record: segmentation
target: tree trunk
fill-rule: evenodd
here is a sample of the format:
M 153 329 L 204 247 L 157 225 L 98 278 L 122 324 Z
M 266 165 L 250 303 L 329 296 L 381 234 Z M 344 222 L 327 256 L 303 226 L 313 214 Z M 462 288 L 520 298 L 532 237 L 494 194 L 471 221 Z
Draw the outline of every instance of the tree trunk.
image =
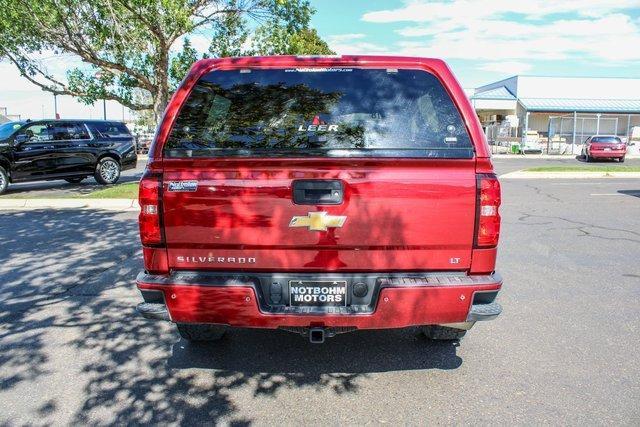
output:
M 169 100 L 169 84 L 168 80 L 169 76 L 168 70 L 169 66 L 169 58 L 168 47 L 161 43 L 159 56 L 155 72 L 156 76 L 156 86 L 157 90 L 154 96 L 154 117 L 157 124 L 159 124 Z
M 168 89 L 165 85 L 164 87 L 159 87 L 158 91 L 155 95 L 153 108 L 154 112 L 154 118 L 157 124 L 159 124 L 161 120 L 168 102 L 169 95 L 168 93 Z

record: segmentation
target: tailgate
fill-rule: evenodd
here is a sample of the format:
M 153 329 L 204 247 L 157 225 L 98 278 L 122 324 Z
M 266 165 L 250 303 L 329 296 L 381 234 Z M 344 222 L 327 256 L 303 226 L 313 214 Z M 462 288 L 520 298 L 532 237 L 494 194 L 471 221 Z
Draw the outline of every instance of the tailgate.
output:
M 179 269 L 311 271 L 316 270 L 349 271 L 387 270 L 464 270 L 470 267 L 474 230 L 476 197 L 475 164 L 474 159 L 350 159 L 346 158 L 326 159 L 165 159 L 163 179 L 163 220 L 170 268 Z M 297 180 L 340 183 L 342 194 L 340 204 L 294 204 L 293 182 Z

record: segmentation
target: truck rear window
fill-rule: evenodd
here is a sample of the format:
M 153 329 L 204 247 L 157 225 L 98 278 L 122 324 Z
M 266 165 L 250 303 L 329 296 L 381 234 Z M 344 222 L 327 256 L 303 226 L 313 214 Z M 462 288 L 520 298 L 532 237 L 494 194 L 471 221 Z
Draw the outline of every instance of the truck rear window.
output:
M 432 74 L 417 70 L 360 69 L 356 68 L 300 68 L 294 69 L 214 71 L 203 76 L 193 89 L 178 115 L 164 149 L 164 157 L 259 156 L 405 157 L 468 158 L 473 157 L 473 147 L 459 112 L 439 80 Z
M 603 137 L 593 137 L 591 141 L 591 142 L 598 143 L 604 143 L 619 144 L 623 142 L 617 137 L 613 137 L 605 136 Z

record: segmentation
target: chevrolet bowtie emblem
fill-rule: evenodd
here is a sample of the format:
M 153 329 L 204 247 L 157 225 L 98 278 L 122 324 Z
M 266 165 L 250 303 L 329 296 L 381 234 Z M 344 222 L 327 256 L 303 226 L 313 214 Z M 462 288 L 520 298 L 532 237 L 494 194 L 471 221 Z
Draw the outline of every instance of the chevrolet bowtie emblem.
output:
M 327 231 L 327 228 L 339 228 L 343 226 L 347 218 L 346 216 L 338 216 L 328 215 L 327 212 L 322 211 L 318 212 L 311 212 L 306 216 L 293 216 L 288 227 L 307 227 L 311 231 Z

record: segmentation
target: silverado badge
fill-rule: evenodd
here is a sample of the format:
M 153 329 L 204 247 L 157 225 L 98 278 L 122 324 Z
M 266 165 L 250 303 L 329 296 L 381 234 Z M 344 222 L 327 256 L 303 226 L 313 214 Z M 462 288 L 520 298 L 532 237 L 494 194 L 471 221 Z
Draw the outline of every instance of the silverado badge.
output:
M 320 211 L 318 212 L 309 212 L 307 216 L 293 216 L 289 224 L 289 227 L 307 227 L 311 231 L 327 231 L 328 227 L 337 228 L 342 227 L 348 217 L 344 216 L 338 216 L 328 215 L 327 212 Z

